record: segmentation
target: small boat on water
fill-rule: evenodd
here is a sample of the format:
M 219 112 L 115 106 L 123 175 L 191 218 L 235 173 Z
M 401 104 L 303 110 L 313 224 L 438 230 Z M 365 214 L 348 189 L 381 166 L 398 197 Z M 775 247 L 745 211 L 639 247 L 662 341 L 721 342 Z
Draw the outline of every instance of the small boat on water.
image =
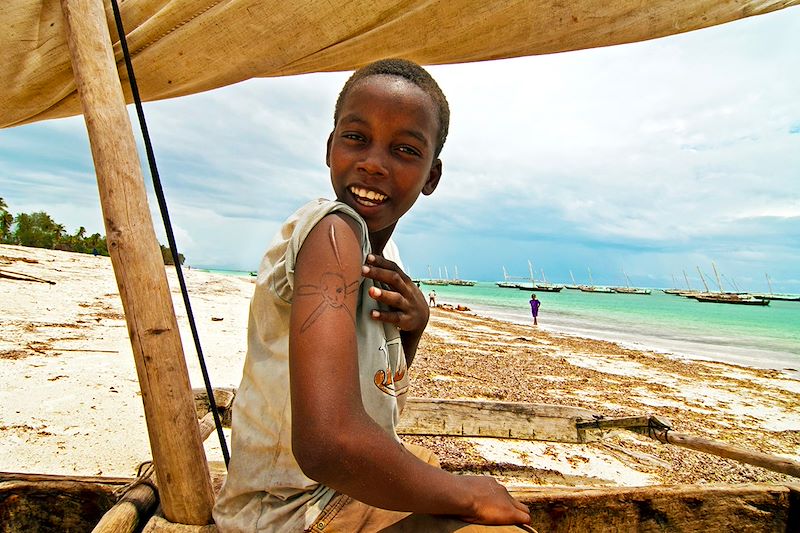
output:
M 578 289 L 583 292 L 604 293 L 612 293 L 616 292 L 612 288 L 603 286 L 594 286 L 593 280 L 590 268 L 587 267 L 590 285 L 579 285 Z
M 449 281 L 441 276 L 441 267 L 439 273 L 439 278 L 433 278 L 430 265 L 428 265 L 429 278 L 420 280 L 423 285 L 438 286 L 444 286 L 449 285 Z
M 548 283 L 545 277 L 542 269 L 542 275 L 543 281 L 539 283 L 535 281 L 535 280 L 530 259 L 528 262 L 530 277 L 530 284 L 520 283 L 515 286 L 520 290 L 532 292 L 538 291 L 541 292 L 560 292 L 564 287 L 563 285 L 559 285 Z
M 623 274 L 625 278 L 626 282 L 626 287 L 614 287 L 613 290 L 614 292 L 624 294 L 630 294 L 647 295 L 651 294 L 651 290 L 642 288 L 632 287 L 630 285 L 630 281 L 627 275 L 623 269 Z
M 524 278 L 519 278 L 513 277 L 508 275 L 506 268 L 502 266 L 504 281 L 499 281 L 494 283 L 500 288 L 506 288 L 515 289 L 519 286 L 518 282 L 511 280 L 518 279 L 526 279 Z
M 762 298 L 759 298 L 749 294 L 729 293 L 699 293 L 694 295 L 688 296 L 700 302 L 720 303 L 746 305 L 763 306 L 769 305 L 770 300 Z
M 753 296 L 759 298 L 770 300 L 789 301 L 800 301 L 800 295 L 784 294 L 779 294 L 773 293 L 773 291 L 770 278 L 768 274 L 765 274 L 769 290 L 769 293 L 754 293 Z
M 466 280 L 460 279 L 458 271 L 458 267 L 456 265 L 455 270 L 455 279 L 448 280 L 448 285 L 459 286 L 474 286 L 477 282 L 470 280 Z

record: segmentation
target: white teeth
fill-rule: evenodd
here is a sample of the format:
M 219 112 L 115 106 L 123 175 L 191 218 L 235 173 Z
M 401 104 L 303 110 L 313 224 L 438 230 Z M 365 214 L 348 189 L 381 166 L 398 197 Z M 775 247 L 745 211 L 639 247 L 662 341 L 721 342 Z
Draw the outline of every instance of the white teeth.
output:
M 384 195 L 375 191 L 357 187 L 351 186 L 349 189 L 351 193 L 355 195 L 358 199 L 363 200 L 368 200 L 372 203 L 373 202 L 381 202 L 388 198 Z

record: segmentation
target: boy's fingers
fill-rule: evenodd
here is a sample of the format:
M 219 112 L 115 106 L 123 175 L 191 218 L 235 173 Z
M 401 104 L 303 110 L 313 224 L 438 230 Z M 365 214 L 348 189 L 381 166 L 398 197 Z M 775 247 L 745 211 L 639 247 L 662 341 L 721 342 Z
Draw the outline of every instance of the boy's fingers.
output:
M 399 293 L 378 288 L 374 286 L 370 288 L 369 293 L 372 298 L 391 307 L 400 308 L 404 302 L 404 298 Z
M 366 265 L 362 267 L 362 274 L 363 276 L 388 285 L 397 291 L 401 291 L 405 290 L 406 284 L 402 275 L 396 271 L 372 265 L 368 266 Z
M 401 313 L 397 311 L 382 311 L 374 310 L 370 313 L 372 318 L 383 322 L 398 325 L 399 329 L 399 324 L 401 320 Z

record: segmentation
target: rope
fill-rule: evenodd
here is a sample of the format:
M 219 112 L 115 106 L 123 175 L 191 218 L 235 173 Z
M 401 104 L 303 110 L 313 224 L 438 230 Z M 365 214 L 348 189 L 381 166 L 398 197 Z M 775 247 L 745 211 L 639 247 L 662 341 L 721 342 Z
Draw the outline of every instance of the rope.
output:
M 156 196 L 164 224 L 166 233 L 188 318 L 210 406 L 213 416 L 224 460 L 227 468 L 230 460 L 226 442 L 201 346 L 179 258 L 178 252 L 163 190 L 156 163 L 140 97 L 120 12 L 117 0 L 111 0 L 116 26 L 122 49 L 134 101 L 141 129 Z
M 137 477 L 129 483 L 117 489 L 113 492 L 114 496 L 119 500 L 135 487 L 143 484 L 151 487 L 157 499 L 159 494 L 157 488 L 150 478 L 151 478 L 155 471 L 152 461 L 146 461 L 139 464 L 137 472 Z

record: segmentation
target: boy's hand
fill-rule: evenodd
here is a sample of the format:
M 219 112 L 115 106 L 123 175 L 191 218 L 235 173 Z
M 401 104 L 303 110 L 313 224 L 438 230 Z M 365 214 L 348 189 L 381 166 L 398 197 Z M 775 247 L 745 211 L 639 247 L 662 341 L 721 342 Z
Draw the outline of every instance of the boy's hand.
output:
M 529 509 L 522 503 L 513 498 L 504 487 L 493 478 L 488 476 L 459 476 L 462 481 L 469 485 L 468 489 L 474 494 L 473 510 L 471 514 L 459 517 L 464 521 L 477 524 L 494 525 L 529 524 L 530 520 Z
M 372 318 L 384 322 L 395 324 L 401 331 L 420 332 L 426 327 L 429 317 L 429 310 L 423 294 L 408 276 L 393 262 L 370 253 L 367 258 L 367 264 L 361 268 L 363 276 L 382 283 L 392 289 L 386 290 L 375 287 L 370 288 L 369 294 L 375 300 L 387 306 L 390 310 L 372 310 Z

